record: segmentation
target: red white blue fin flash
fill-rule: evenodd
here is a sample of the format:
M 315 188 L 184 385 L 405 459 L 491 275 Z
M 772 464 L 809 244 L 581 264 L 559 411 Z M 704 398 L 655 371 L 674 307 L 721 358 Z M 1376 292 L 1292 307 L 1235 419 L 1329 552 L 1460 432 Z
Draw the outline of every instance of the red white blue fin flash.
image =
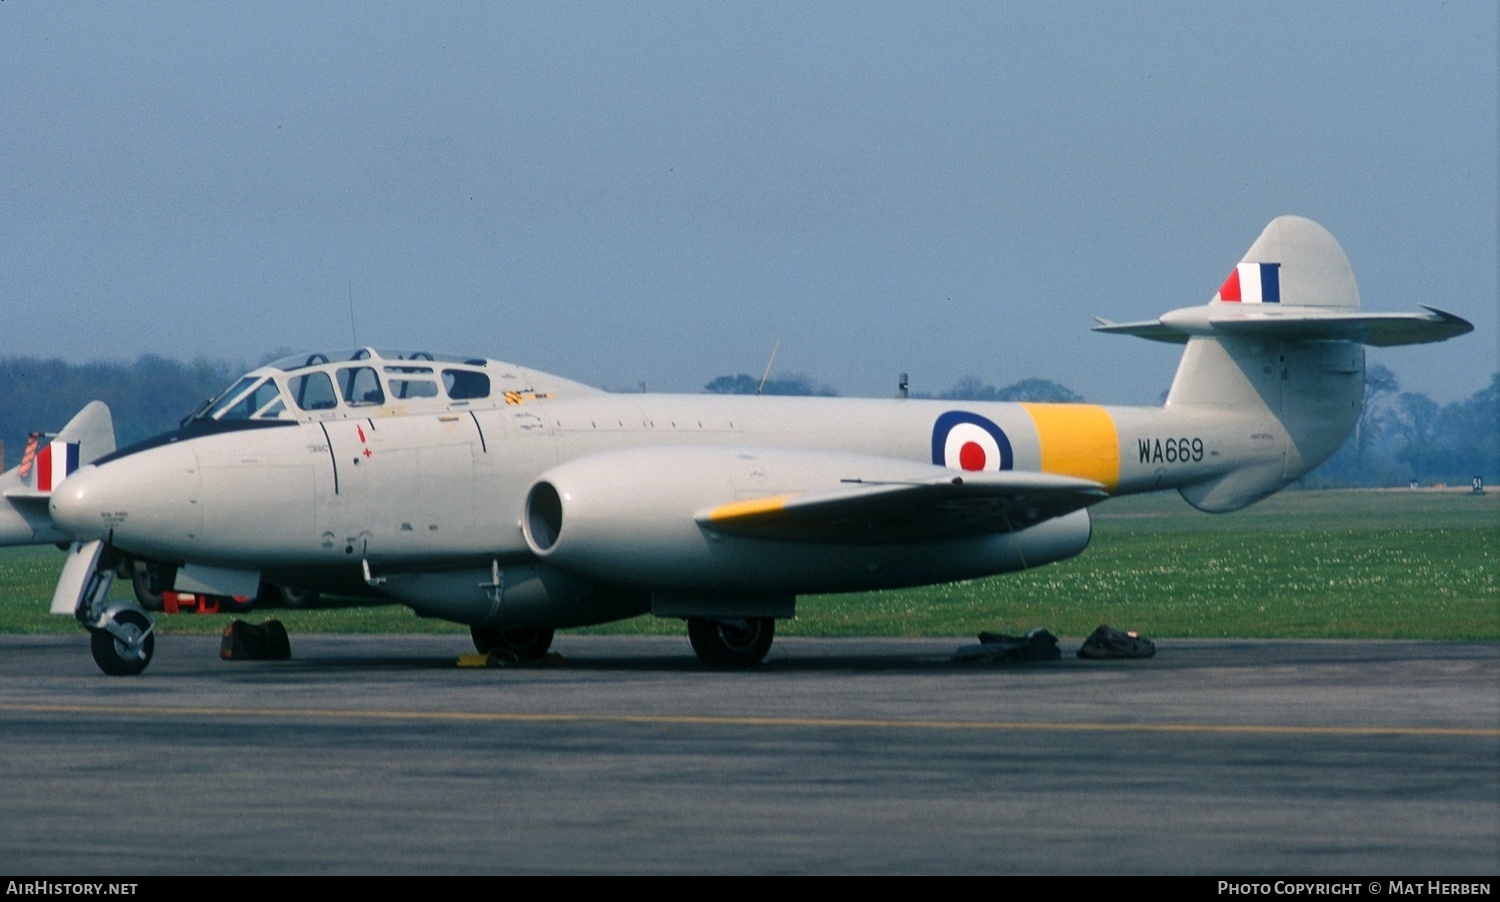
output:
M 1280 263 L 1239 263 L 1221 286 L 1218 299 L 1223 302 L 1234 302 L 1251 304 L 1260 303 L 1280 303 L 1281 298 L 1279 274 Z

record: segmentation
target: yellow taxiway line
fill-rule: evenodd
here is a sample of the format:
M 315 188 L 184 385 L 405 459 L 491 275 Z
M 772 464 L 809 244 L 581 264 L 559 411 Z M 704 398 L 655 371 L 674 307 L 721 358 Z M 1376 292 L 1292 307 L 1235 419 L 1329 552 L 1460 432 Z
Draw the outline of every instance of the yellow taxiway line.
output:
M 441 722 L 546 723 L 603 723 L 657 725 L 761 726 L 831 728 L 1155 733 L 1198 734 L 1457 737 L 1500 738 L 1500 728 L 1395 726 L 1298 726 L 1267 724 L 1159 723 L 907 719 L 717 715 L 487 712 L 438 712 L 379 709 L 316 709 L 33 704 L 0 703 L 0 713 L 139 715 L 174 717 L 243 717 L 281 719 L 384 720 Z

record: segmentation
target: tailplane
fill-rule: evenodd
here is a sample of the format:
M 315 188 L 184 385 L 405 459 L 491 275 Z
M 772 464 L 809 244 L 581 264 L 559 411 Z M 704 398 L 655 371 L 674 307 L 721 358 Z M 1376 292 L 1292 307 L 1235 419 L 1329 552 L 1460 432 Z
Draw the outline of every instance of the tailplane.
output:
M 1428 307 L 1426 313 L 1363 313 L 1352 269 L 1339 243 L 1321 225 L 1302 217 L 1284 216 L 1271 221 L 1206 305 L 1172 311 L 1151 322 L 1118 324 L 1103 321 L 1095 330 L 1187 344 L 1167 398 L 1166 406 L 1232 412 L 1261 441 L 1273 438 L 1279 453 L 1179 490 L 1191 504 L 1206 511 L 1233 511 L 1268 496 L 1322 463 L 1344 443 L 1360 417 L 1364 393 L 1364 345 L 1389 346 L 1439 341 L 1472 331 L 1472 325 L 1455 315 Z

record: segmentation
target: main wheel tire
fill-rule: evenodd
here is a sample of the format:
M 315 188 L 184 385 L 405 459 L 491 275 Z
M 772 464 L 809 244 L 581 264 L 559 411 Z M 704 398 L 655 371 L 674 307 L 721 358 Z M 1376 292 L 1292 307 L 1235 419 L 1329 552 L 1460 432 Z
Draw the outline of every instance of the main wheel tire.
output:
M 691 645 L 701 662 L 709 667 L 729 668 L 754 666 L 764 659 L 773 642 L 775 621 L 771 618 L 738 618 L 723 620 L 691 617 L 688 621 L 688 632 Z
M 225 614 L 242 614 L 251 612 L 256 605 L 256 599 L 248 596 L 215 596 L 219 612 Z
M 536 660 L 545 656 L 550 649 L 554 636 L 554 630 L 550 628 L 512 629 L 508 630 L 471 626 L 471 635 L 475 649 L 481 653 L 502 652 L 512 654 L 519 660 Z
M 154 633 L 147 634 L 140 648 L 141 656 L 130 655 L 129 645 L 105 629 L 91 630 L 91 651 L 97 665 L 106 675 L 123 676 L 136 675 L 143 671 L 149 663 L 154 653 Z M 135 638 L 147 633 L 151 624 L 145 615 L 137 611 L 125 610 L 116 615 L 115 622 Z
M 156 611 L 163 610 L 163 591 L 171 587 L 175 579 L 175 568 L 166 565 L 136 560 L 131 563 L 130 573 L 133 592 L 138 602 L 145 610 Z
M 280 586 L 279 592 L 281 602 L 287 609 L 303 609 L 316 606 L 320 598 L 320 593 L 316 590 L 284 586 Z

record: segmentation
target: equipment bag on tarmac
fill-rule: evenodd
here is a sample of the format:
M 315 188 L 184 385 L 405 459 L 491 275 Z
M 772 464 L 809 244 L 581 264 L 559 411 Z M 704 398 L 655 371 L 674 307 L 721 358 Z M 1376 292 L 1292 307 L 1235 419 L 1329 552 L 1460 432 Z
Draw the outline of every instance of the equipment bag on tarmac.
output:
M 238 620 L 234 620 L 224 629 L 219 656 L 224 660 L 290 660 L 291 653 L 288 633 L 280 621 L 271 620 L 257 626 Z
M 1078 658 L 1095 659 L 1143 658 L 1153 657 L 1156 649 L 1154 643 L 1150 640 L 1142 638 L 1133 632 L 1122 632 L 1101 624 L 1084 642 L 1077 653 Z

